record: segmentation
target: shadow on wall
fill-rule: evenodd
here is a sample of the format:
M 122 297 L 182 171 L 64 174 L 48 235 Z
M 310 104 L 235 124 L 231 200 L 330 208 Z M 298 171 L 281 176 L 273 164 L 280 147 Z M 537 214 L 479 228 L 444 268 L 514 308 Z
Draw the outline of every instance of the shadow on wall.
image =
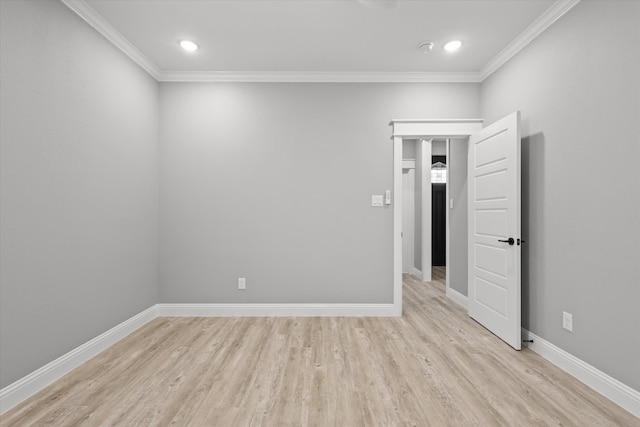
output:
M 527 242 L 522 246 L 521 259 L 521 326 L 530 331 L 529 319 L 530 311 L 531 284 L 539 283 L 536 273 L 539 269 L 531 269 L 531 256 L 538 244 L 532 240 L 532 236 L 541 236 L 544 223 L 534 224 L 530 223 L 532 208 L 544 214 L 544 201 L 543 192 L 545 187 L 543 170 L 545 141 L 543 132 L 521 138 L 521 195 L 522 199 L 521 216 L 521 230 L 522 238 Z M 543 215 L 536 215 L 535 218 L 543 218 Z

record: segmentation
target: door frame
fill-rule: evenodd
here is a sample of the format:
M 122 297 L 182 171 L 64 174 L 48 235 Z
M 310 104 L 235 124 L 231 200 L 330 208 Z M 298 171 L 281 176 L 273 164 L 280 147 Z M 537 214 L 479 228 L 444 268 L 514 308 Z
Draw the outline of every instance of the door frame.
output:
M 403 254 L 408 253 L 408 257 L 403 257 L 403 270 L 407 270 L 408 273 L 413 274 L 415 269 L 414 254 L 415 213 L 415 181 L 416 177 L 415 160 L 403 159 L 403 177 L 405 169 L 407 172 L 408 188 L 407 188 L 409 196 L 406 200 L 404 199 L 405 193 L 405 189 L 403 184 L 403 197 L 402 202 L 407 205 L 407 211 L 403 211 L 403 225 L 407 219 L 410 226 L 405 230 L 403 226 Z M 406 269 L 405 268 L 406 260 L 410 266 Z
M 466 138 L 483 128 L 483 119 L 394 119 L 388 124 L 392 127 L 393 155 L 393 193 L 395 199 L 393 205 L 393 297 L 394 312 L 398 316 L 402 316 L 402 201 L 402 144 L 404 139 L 422 139 L 441 138 L 445 139 Z M 423 245 L 425 232 L 431 235 L 431 215 L 428 214 L 428 224 L 422 223 L 423 237 Z M 430 173 L 425 173 L 426 180 L 422 184 L 430 187 Z M 423 278 L 430 278 L 430 271 L 426 274 L 423 264 Z M 447 209 L 447 228 L 449 223 L 449 209 Z M 449 279 L 447 275 L 447 292 L 449 285 Z M 427 201 L 430 210 L 431 200 Z M 423 218 L 425 213 L 423 208 Z

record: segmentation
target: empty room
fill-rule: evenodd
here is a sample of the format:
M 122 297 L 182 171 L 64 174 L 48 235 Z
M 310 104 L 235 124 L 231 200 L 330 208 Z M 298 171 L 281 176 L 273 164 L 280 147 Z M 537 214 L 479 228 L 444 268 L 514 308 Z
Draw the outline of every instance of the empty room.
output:
M 632 0 L 129 0 L 0 0 L 0 426 L 402 426 L 640 426 L 640 1 Z

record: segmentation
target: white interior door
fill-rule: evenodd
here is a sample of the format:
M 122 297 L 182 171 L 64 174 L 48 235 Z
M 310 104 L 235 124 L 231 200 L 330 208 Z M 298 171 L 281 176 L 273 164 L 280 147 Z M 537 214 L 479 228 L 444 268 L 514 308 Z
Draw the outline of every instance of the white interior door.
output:
M 403 186 L 403 230 L 402 234 L 403 238 L 403 252 L 402 256 L 403 264 L 403 273 L 408 273 L 413 274 L 414 266 L 414 241 L 415 209 L 415 168 L 403 168 L 402 174 Z
M 517 350 L 521 348 L 521 212 L 520 131 L 519 127 L 520 113 L 516 112 L 471 135 L 469 139 L 468 170 L 469 201 L 468 228 L 469 234 L 468 255 L 468 312 L 470 316 Z

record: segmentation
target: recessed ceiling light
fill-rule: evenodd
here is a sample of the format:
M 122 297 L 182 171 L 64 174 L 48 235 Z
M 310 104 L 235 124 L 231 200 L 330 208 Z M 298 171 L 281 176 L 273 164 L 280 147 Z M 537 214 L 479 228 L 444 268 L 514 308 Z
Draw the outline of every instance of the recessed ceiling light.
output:
M 181 40 L 180 42 L 179 40 L 179 45 L 185 50 L 191 52 L 198 50 L 198 46 L 195 42 L 188 40 Z
M 447 51 L 452 52 L 457 50 L 462 46 L 462 42 L 458 40 L 454 40 L 449 42 L 444 45 L 444 49 Z

